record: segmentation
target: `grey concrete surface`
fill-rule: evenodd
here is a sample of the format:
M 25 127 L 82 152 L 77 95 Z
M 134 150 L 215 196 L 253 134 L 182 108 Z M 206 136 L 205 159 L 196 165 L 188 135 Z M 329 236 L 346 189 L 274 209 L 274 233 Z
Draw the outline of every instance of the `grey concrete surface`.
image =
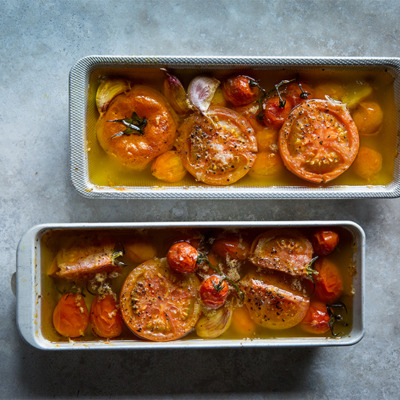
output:
M 208 201 L 89 201 L 75 192 L 69 179 L 68 110 L 68 74 L 71 67 L 80 57 L 93 54 L 126 55 L 333 56 L 400 56 L 400 4 L 397 0 L 309 1 L 206 0 L 200 1 L 58 1 L 0 0 L 0 217 L 0 266 L 3 278 L 0 283 L 0 398 L 133 398 L 252 399 L 270 398 L 281 399 L 397 399 L 400 391 L 399 366 L 400 359 L 399 294 L 399 278 L 400 200 L 308 201 Z M 10 279 L 16 264 L 15 251 L 21 235 L 33 225 L 46 222 L 226 220 L 284 220 L 288 219 L 350 219 L 362 225 L 367 235 L 366 296 L 366 336 L 357 346 L 342 348 L 301 349 L 250 349 L 192 351 L 92 352 L 43 352 L 30 347 L 21 339 L 16 326 L 16 301 L 10 289 Z

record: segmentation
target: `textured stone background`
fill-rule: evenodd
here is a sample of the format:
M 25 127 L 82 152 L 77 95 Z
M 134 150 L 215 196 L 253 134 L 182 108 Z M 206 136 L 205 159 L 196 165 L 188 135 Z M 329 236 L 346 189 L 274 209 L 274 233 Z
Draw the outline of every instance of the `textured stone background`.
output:
M 288 1 L 126 1 L 34 1 L 0 0 L 0 187 L 0 265 L 3 277 L 0 284 L 0 398 L 94 397 L 149 398 L 233 398 L 254 399 L 267 398 L 340 399 L 344 398 L 397 399 L 400 388 L 399 373 L 399 276 L 400 200 L 308 201 L 207 201 L 96 201 L 85 199 L 75 192 L 69 179 L 68 110 L 68 74 L 71 67 L 79 58 L 92 54 L 123 55 L 339 56 L 400 56 L 399 27 L 400 4 L 397 0 L 309 1 L 304 0 Z M 36 350 L 22 340 L 16 328 L 16 301 L 10 289 L 10 278 L 15 269 L 15 249 L 22 234 L 33 225 L 46 222 L 226 220 L 286 220 L 349 219 L 363 225 L 367 235 L 366 296 L 366 335 L 358 345 L 349 348 L 161 351 L 122 352 L 114 351 L 56 353 Z

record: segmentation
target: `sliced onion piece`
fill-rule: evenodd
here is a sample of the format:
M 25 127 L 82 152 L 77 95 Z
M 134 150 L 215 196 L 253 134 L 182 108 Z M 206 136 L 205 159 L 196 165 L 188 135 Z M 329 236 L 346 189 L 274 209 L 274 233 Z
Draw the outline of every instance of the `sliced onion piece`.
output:
M 206 76 L 196 76 L 190 83 L 188 89 L 188 97 L 191 102 L 200 112 L 204 114 L 208 109 L 210 105 L 214 95 L 220 83 L 218 79 Z
M 161 70 L 164 72 L 164 79 L 163 88 L 164 94 L 174 110 L 179 114 L 186 114 L 191 111 L 192 107 L 185 90 L 179 79 L 173 75 L 170 74 L 167 70 L 162 68 Z
M 121 79 L 107 79 L 102 82 L 99 86 L 96 93 L 96 105 L 98 110 L 100 114 L 106 111 L 109 104 L 113 98 L 122 93 L 128 92 L 131 88 L 130 84 L 126 81 Z
M 232 321 L 233 307 L 231 303 L 227 303 L 222 307 L 216 310 L 208 310 L 204 312 L 198 321 L 196 325 L 196 332 L 199 337 L 206 338 L 215 338 L 223 334 L 229 327 Z

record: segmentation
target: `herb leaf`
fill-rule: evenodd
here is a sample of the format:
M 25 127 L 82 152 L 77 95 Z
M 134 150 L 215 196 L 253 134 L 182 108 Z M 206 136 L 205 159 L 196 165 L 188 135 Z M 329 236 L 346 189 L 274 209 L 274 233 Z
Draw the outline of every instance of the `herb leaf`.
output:
M 124 135 L 128 136 L 132 134 L 138 135 L 140 136 L 144 134 L 144 129 L 147 125 L 147 118 L 140 118 L 135 111 L 132 114 L 131 118 L 117 119 L 113 120 L 109 120 L 106 122 L 118 122 L 123 124 L 127 128 L 123 131 L 121 131 L 112 136 L 111 139 Z

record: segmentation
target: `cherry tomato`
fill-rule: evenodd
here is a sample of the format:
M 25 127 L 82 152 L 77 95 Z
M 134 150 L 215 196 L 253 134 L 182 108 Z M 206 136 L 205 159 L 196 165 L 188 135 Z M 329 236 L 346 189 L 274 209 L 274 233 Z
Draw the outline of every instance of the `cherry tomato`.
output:
M 381 107 L 377 102 L 369 101 L 362 101 L 357 107 L 352 114 L 353 119 L 356 125 L 361 136 L 370 136 L 374 135 L 378 133 L 382 124 L 383 118 L 383 112 Z
M 245 117 L 234 111 L 227 108 L 214 106 L 209 108 L 207 117 L 194 114 L 185 119 L 179 128 L 178 138 L 176 143 L 178 152 L 186 169 L 196 180 L 212 185 L 228 185 L 236 182 L 248 173 L 256 158 L 257 144 L 253 129 Z
M 229 237 L 222 237 L 215 240 L 212 246 L 212 251 L 216 254 L 222 257 L 241 261 L 245 260 L 248 256 L 250 248 L 249 244 L 245 240 L 240 237 L 231 236 Z
M 237 75 L 226 80 L 223 85 L 223 92 L 226 99 L 228 101 L 235 107 L 249 104 L 255 101 L 259 96 L 259 88 L 256 86 L 251 84 L 251 82 L 255 82 L 255 80 L 247 76 L 241 75 Z
M 173 241 L 173 243 L 184 242 L 186 242 L 193 246 L 195 249 L 199 250 L 203 247 L 204 243 L 204 235 L 201 233 L 197 231 L 193 230 L 184 230 L 179 232 Z
M 293 105 L 294 106 L 295 106 L 306 100 L 313 98 L 313 92 L 311 88 L 307 83 L 301 81 L 299 82 L 293 82 L 287 85 L 285 91 L 285 96 L 290 99 Z
M 183 166 L 181 159 L 176 151 L 170 150 L 158 156 L 152 163 L 151 168 L 152 175 L 158 179 L 169 183 L 173 183 L 178 182 L 184 178 L 187 172 Z
M 377 151 L 373 149 L 366 146 L 361 146 L 359 150 L 358 154 L 353 164 L 352 169 L 358 176 L 366 180 L 369 180 L 373 178 L 379 173 L 382 168 L 382 155 Z
M 310 301 L 310 306 L 304 318 L 301 322 L 299 326 L 305 331 L 309 333 L 316 334 L 322 334 L 328 332 L 330 329 L 329 323 L 330 317 L 328 313 L 326 304 L 315 300 Z
M 195 271 L 197 267 L 198 252 L 193 246 L 186 242 L 180 242 L 172 245 L 167 253 L 167 257 L 168 263 L 172 270 L 182 273 L 190 273 Z
M 285 103 L 282 107 L 281 105 L 281 101 L 278 96 L 274 96 L 265 100 L 263 104 L 263 120 L 265 125 L 280 128 L 283 124 L 286 119 L 289 115 L 294 105 L 293 104 L 291 99 L 284 96 L 281 96 Z
M 112 294 L 108 294 L 106 295 L 102 295 L 96 296 L 91 305 L 90 320 L 91 327 L 94 334 L 100 337 L 107 338 L 113 338 L 121 335 L 124 326 L 120 311 L 116 301 Z
M 118 162 L 125 166 L 134 170 L 143 170 L 152 159 L 171 149 L 176 137 L 176 125 L 174 112 L 162 94 L 156 90 L 146 86 L 136 85 L 129 92 L 118 95 L 111 102 L 107 110 L 99 119 L 97 125 L 97 138 L 104 151 Z M 131 129 L 131 133 L 117 136 L 120 132 L 124 132 L 128 129 L 123 122 L 116 121 L 132 119 L 133 113 L 137 115 L 144 126 L 137 132 Z
M 227 282 L 221 276 L 213 275 L 201 283 L 200 290 L 200 296 L 202 301 L 205 306 L 211 309 L 217 309 L 223 306 L 226 300 L 227 296 L 229 292 L 229 286 Z
M 315 294 L 318 298 L 320 300 L 329 304 L 339 299 L 342 294 L 343 290 L 343 284 L 341 276 L 338 267 L 332 261 L 327 258 L 320 258 L 316 261 L 315 270 L 319 273 L 314 275 L 315 285 Z
M 268 231 L 258 236 L 253 242 L 251 248 L 251 255 L 250 259 L 258 268 L 281 271 L 294 276 L 307 276 L 307 268 L 312 258 L 313 250 L 311 242 L 297 230 L 278 229 Z
M 145 339 L 155 341 L 168 341 L 178 339 L 190 332 L 196 324 L 200 314 L 200 304 L 198 298 L 198 293 L 200 284 L 198 278 L 193 274 L 175 274 L 163 260 L 149 260 L 134 269 L 128 276 L 123 285 L 120 298 L 121 313 L 126 324 L 133 333 Z
M 326 183 L 337 177 L 347 170 L 356 158 L 359 147 L 359 137 L 356 126 L 350 114 L 343 104 L 335 104 L 331 102 L 322 100 L 307 100 L 292 110 L 282 127 L 279 134 L 279 146 L 282 159 L 287 169 L 299 177 L 308 181 L 316 183 Z
M 335 232 L 331 230 L 319 230 L 312 235 L 311 241 L 316 255 L 320 256 L 320 255 L 324 256 L 330 254 L 335 249 L 339 242 L 339 235 Z
M 89 323 L 89 313 L 82 295 L 81 294 L 65 293 L 59 301 L 53 312 L 53 324 L 57 332 L 62 336 L 74 338 L 84 335 Z
M 241 288 L 245 295 L 245 304 L 253 321 L 257 324 L 270 329 L 288 329 L 300 323 L 304 318 L 309 307 L 309 298 L 305 297 L 283 281 L 272 276 L 257 274 L 250 274 L 241 281 Z

